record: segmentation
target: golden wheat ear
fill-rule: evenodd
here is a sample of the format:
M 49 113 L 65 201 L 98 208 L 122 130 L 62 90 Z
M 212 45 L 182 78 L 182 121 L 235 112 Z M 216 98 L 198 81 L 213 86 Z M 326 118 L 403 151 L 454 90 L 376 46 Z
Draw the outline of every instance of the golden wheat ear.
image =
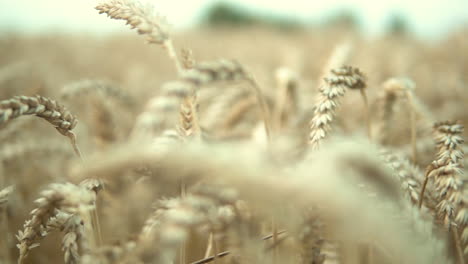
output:
M 52 184 L 46 189 L 40 193 L 40 198 L 35 201 L 38 207 L 31 211 L 31 219 L 26 221 L 24 224 L 24 230 L 20 230 L 18 233 L 17 238 L 19 242 L 17 246 L 19 250 L 19 256 L 18 263 L 24 263 L 26 257 L 31 249 L 39 246 L 39 242 L 47 235 L 46 228 L 50 219 L 57 215 L 59 209 L 60 210 L 70 214 L 79 214 L 82 219 L 86 219 L 85 214 L 93 207 L 95 196 L 93 193 L 86 189 L 70 183 L 65 183 L 63 184 Z
M 310 122 L 309 144 L 313 150 L 318 149 L 321 142 L 331 130 L 331 122 L 335 119 L 336 111 L 339 105 L 339 98 L 344 96 L 347 89 L 364 89 L 366 85 L 364 76 L 359 69 L 348 66 L 344 66 L 337 69 L 332 69 L 330 75 L 325 80 L 325 84 L 320 88 L 320 92 L 317 96 L 314 114 L 314 116 Z
M 149 43 L 160 45 L 166 50 L 169 56 L 173 61 L 179 74 L 183 73 L 184 69 L 178 57 L 170 36 L 169 24 L 164 17 L 155 13 L 154 7 L 149 4 L 144 5 L 137 1 L 127 0 L 106 0 L 97 5 L 95 8 L 101 14 L 105 13 L 110 18 L 118 20 L 124 20 L 133 29 L 137 29 L 138 34 L 144 35 Z
M 81 154 L 76 142 L 76 137 L 72 130 L 77 124 L 77 119 L 62 105 L 52 99 L 40 96 L 31 97 L 25 96 L 15 96 L 15 97 L 0 102 L 0 124 L 4 123 L 24 115 L 34 115 L 44 119 L 53 125 L 58 132 L 63 135 L 68 137 L 77 156 L 81 158 Z
M 468 247 L 467 240 L 468 229 L 466 229 L 468 222 L 468 212 L 466 200 L 464 192 L 464 186 L 462 177 L 462 173 L 464 154 L 462 145 L 464 142 L 462 136 L 465 127 L 456 122 L 447 121 L 434 124 L 434 138 L 438 151 L 435 159 L 428 167 L 426 171 L 426 177 L 420 197 L 420 208 L 423 202 L 425 188 L 429 180 L 433 179 L 437 193 L 436 220 L 447 228 L 452 239 L 453 239 L 459 263 L 463 263 L 465 253 Z

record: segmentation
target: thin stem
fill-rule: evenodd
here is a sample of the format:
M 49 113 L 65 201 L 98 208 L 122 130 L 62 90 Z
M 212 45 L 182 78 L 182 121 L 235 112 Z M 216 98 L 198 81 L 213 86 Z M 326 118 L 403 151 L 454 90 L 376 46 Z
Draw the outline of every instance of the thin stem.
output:
M 279 252 L 278 251 L 278 247 L 275 246 L 278 244 L 278 230 L 276 221 L 274 217 L 272 219 L 273 239 L 272 245 L 273 247 L 273 263 L 277 263 L 278 256 Z
M 262 237 L 262 240 L 267 240 L 272 238 L 273 236 L 273 234 L 270 234 L 264 237 Z M 287 230 L 280 230 L 282 231 L 277 231 L 277 235 L 279 235 L 287 232 L 285 231 Z
M 97 201 L 95 201 L 94 205 L 94 209 L 92 209 L 92 214 L 91 216 L 93 227 L 95 231 L 96 240 L 96 244 L 99 246 L 101 246 L 103 242 L 102 237 L 101 229 L 100 226 L 99 217 L 97 211 L 98 210 L 97 205 Z
M 278 247 L 277 246 L 282 242 L 288 238 L 288 236 L 283 236 L 285 237 L 280 238 L 275 242 L 274 242 L 269 246 L 264 250 L 266 251 L 270 251 L 268 250 L 275 249 L 275 251 Z
M 255 79 L 251 76 L 248 80 L 254 89 L 257 99 L 261 109 L 261 114 L 264 121 L 264 128 L 267 136 L 268 142 L 271 142 L 271 128 L 272 128 L 270 120 L 270 114 L 268 106 L 257 83 Z
M 373 264 L 374 262 L 374 248 L 372 243 L 369 243 L 367 246 L 367 264 Z
M 365 115 L 367 131 L 367 134 L 370 141 L 372 140 L 370 118 L 370 113 L 368 99 L 367 94 L 364 88 L 363 88 L 359 90 L 364 103 L 365 110 Z
M 208 263 L 214 260 L 215 258 L 215 256 L 205 256 L 205 258 L 191 263 L 192 264 L 201 264 Z M 218 254 L 216 254 L 216 258 L 221 258 L 230 254 L 230 251 L 225 251 Z M 273 236 L 273 234 L 269 234 L 269 235 L 262 237 L 261 240 L 267 240 L 272 238 Z M 276 232 L 279 234 L 281 234 L 286 233 L 285 229 L 280 231 Z M 280 242 L 282 241 L 281 239 Z
M 175 49 L 171 39 L 168 39 L 163 42 L 163 46 L 167 51 L 169 56 L 173 61 L 175 65 L 177 71 L 180 76 L 184 71 L 184 68 L 183 68 L 181 63 L 177 55 L 177 53 Z
M 455 228 L 452 227 L 450 228 L 452 233 L 456 249 L 458 261 L 458 264 L 465 264 L 464 255 L 462 247 L 461 248 L 460 238 L 458 234 L 458 230 Z
M 208 239 L 208 241 L 207 246 L 204 257 L 207 258 L 208 258 L 211 253 L 212 249 L 213 238 L 213 234 L 211 231 Z
M 10 262 L 10 253 L 8 243 L 9 237 L 8 218 L 7 211 L 4 209 L 0 208 L 0 230 L 1 238 L 0 245 L 1 249 L 0 262 L 2 261 L 2 257 L 3 259 L 6 263 Z M 3 166 L 0 162 L 0 190 L 6 186 L 6 181 L 4 175 L 5 175 L 3 170 L 4 170 Z
M 429 173 L 434 169 L 434 165 L 432 164 L 430 164 L 426 170 L 425 177 L 425 181 L 424 179 L 423 185 L 421 190 L 419 199 L 418 208 L 421 209 L 423 203 L 424 195 L 429 178 Z
M 187 244 L 186 241 L 183 241 L 180 248 L 180 259 L 179 263 L 181 264 L 185 264 L 186 260 L 186 248 Z M 182 180 L 180 184 L 180 187 L 181 197 L 184 198 L 186 197 L 186 186 L 184 180 Z
M 412 157 L 412 161 L 415 165 L 417 162 L 417 149 L 416 142 L 417 138 L 416 129 L 416 115 L 414 103 L 413 95 L 411 91 L 406 91 L 406 95 L 408 99 L 410 107 L 410 113 L 411 133 L 411 139 Z
M 80 159 L 82 161 L 84 161 L 82 157 L 81 151 L 80 150 L 77 144 L 76 140 L 76 136 L 73 132 L 69 131 L 68 131 L 66 135 L 70 140 L 72 146 L 75 153 Z
M 214 237 L 213 239 L 213 243 L 214 257 L 213 261 L 214 263 L 218 263 L 218 256 L 217 256 L 219 251 L 218 244 L 217 240 Z
M 221 258 L 226 256 L 230 254 L 230 252 L 229 251 L 225 251 L 220 253 L 215 256 L 211 256 L 191 263 L 192 264 L 203 264 L 208 263 L 214 260 L 216 259 L 214 258 Z

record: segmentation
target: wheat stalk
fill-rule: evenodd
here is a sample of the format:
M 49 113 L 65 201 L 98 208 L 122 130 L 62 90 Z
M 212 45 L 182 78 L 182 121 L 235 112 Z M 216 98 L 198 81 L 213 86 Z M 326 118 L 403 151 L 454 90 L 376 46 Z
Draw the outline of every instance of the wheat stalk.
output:
M 275 123 L 275 129 L 281 130 L 285 124 L 290 121 L 291 117 L 297 114 L 298 108 L 297 104 L 298 99 L 297 96 L 298 82 L 297 77 L 294 72 L 293 72 L 287 68 L 281 68 L 276 71 L 276 78 L 278 86 L 276 100 L 275 111 L 273 115 Z

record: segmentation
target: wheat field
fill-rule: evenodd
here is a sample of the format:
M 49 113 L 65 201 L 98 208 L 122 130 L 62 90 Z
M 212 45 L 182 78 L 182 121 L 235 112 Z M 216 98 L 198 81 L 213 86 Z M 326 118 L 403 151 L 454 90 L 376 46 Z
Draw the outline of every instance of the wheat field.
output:
M 410 34 L 390 35 L 370 38 L 346 27 L 320 27 L 286 32 L 265 26 L 242 28 L 202 28 L 173 33 L 154 7 L 141 5 L 135 0 L 106 0 L 96 6 L 96 12 L 127 24 L 129 34 L 111 36 L 47 34 L 37 35 L 5 34 L 0 39 L 0 263 L 83 263 L 239 264 L 256 263 L 351 264 L 422 263 L 465 263 L 468 259 L 468 190 L 464 164 L 468 93 L 468 29 L 462 28 L 437 41 L 422 40 Z

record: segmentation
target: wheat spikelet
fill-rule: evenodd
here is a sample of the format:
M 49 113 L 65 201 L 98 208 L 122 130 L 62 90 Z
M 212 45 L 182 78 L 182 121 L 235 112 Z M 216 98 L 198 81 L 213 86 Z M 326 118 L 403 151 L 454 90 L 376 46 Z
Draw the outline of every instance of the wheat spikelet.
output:
M 66 264 L 76 264 L 80 263 L 80 255 L 79 251 L 81 247 L 82 248 L 86 247 L 84 239 L 85 238 L 84 231 L 81 218 L 76 215 L 72 215 L 74 216 L 69 217 L 64 226 L 64 230 L 65 234 L 62 241 L 62 249 L 64 252 L 64 260 Z
M 73 214 L 76 213 L 82 213 L 87 210 L 92 206 L 95 197 L 87 190 L 70 183 L 66 183 L 64 184 L 51 184 L 46 190 L 42 191 L 40 195 L 41 197 L 35 201 L 38 207 L 31 212 L 32 218 L 25 222 L 23 231 L 20 230 L 17 236 L 19 242 L 18 246 L 20 253 L 18 262 L 22 263 L 31 249 L 38 246 L 41 239 L 47 235 L 46 230 L 47 222 L 58 213 L 56 209 L 64 210 L 62 211 Z
M 180 110 L 179 128 L 178 130 L 182 138 L 193 138 L 199 140 L 201 137 L 201 131 L 198 119 L 197 98 L 195 94 L 194 95 L 188 96 L 182 99 Z
M 347 66 L 345 66 L 340 68 L 331 70 L 331 76 L 325 79 L 325 84 L 320 89 L 320 93 L 317 98 L 316 106 L 314 116 L 310 122 L 309 144 L 311 145 L 312 149 L 318 149 L 320 143 L 326 136 L 331 129 L 330 125 L 334 118 L 336 109 L 339 105 L 338 98 L 345 95 L 346 89 L 362 89 L 365 85 L 365 80 L 359 69 Z
M 195 65 L 196 64 L 195 59 L 194 59 L 192 50 L 187 48 L 183 48 L 182 50 L 181 48 L 181 55 L 182 65 L 183 65 L 185 69 L 192 69 Z

